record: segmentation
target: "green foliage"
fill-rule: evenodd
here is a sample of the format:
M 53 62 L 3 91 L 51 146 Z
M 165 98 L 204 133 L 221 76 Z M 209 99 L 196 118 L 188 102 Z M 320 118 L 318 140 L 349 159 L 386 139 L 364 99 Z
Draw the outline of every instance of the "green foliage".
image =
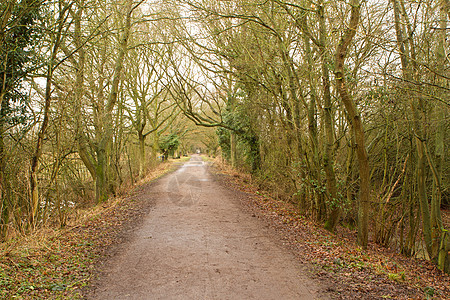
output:
M 254 172 L 255 172 L 261 168 L 261 160 L 259 146 L 260 148 L 259 137 L 253 132 L 251 132 L 244 136 L 245 140 L 249 147 L 249 150 L 246 157 L 247 157 L 247 161 L 250 165 L 253 173 Z
M 223 157 L 228 160 L 231 158 L 231 153 L 230 136 L 230 132 L 229 130 L 222 127 L 218 127 L 216 131 L 216 133 L 218 137 L 219 146 L 221 147 Z
M 6 124 L 12 124 L 14 125 L 26 122 L 26 113 L 27 109 L 28 95 L 23 89 L 22 81 L 29 73 L 33 69 L 39 64 L 35 50 L 37 42 L 40 37 L 40 32 L 39 27 L 35 25 L 41 17 L 41 5 L 42 1 L 30 0 L 23 0 L 12 5 L 11 12 L 11 16 L 6 20 L 1 20 L 8 15 L 3 13 L 0 20 L 8 22 L 6 28 L 0 28 L 2 38 L 0 50 L 0 93 L 3 94 L 3 100 L 1 114 L 1 121 Z M 0 11 L 6 12 L 7 8 L 11 5 L 11 1 L 5 1 L 0 4 Z
M 247 106 L 248 96 L 241 89 L 236 93 L 235 97 L 230 97 L 228 103 L 227 107 L 223 116 L 224 123 L 237 135 L 237 141 L 247 164 L 250 166 L 253 173 L 261 168 L 260 147 L 259 137 L 253 127 L 253 121 L 249 113 L 249 109 Z M 230 137 L 230 129 L 220 128 L 216 132 L 218 136 L 220 146 L 221 146 L 223 154 L 226 159 L 230 159 L 231 152 Z
M 346 214 L 350 212 L 352 207 L 352 203 L 350 203 L 348 199 L 344 196 L 343 192 L 345 188 L 345 182 L 342 180 L 338 180 L 337 183 L 337 189 L 336 198 L 334 198 L 326 197 L 325 202 L 326 200 L 327 205 L 330 209 L 339 208 Z M 326 188 L 324 185 L 324 189 L 323 192 L 325 193 L 326 192 Z
M 389 273 L 388 276 L 389 279 L 395 281 L 399 282 L 400 281 L 405 281 L 406 279 L 405 273 L 403 270 L 402 272 L 396 273 Z
M 435 289 L 432 287 L 425 287 L 424 290 L 424 292 L 426 299 L 432 299 L 435 293 Z
M 161 151 L 166 158 L 170 155 L 173 155 L 176 150 L 177 150 L 180 143 L 178 135 L 174 133 L 171 133 L 160 138 L 159 145 L 159 147 Z

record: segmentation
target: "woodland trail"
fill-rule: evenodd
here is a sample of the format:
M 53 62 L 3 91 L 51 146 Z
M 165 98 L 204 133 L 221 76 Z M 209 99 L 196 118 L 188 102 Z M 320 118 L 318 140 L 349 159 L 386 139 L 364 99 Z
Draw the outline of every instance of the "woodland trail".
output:
M 313 281 L 308 278 L 303 268 L 292 254 L 284 248 L 278 236 L 263 223 L 240 207 L 239 198 L 243 193 L 227 189 L 217 182 L 200 156 L 193 156 L 190 161 L 181 166 L 178 170 L 160 179 L 148 189 L 141 191 L 154 200 L 154 206 L 140 227 L 135 230 L 129 240 L 120 246 L 116 254 L 104 263 L 102 272 L 88 297 L 90 299 L 318 299 L 317 287 Z

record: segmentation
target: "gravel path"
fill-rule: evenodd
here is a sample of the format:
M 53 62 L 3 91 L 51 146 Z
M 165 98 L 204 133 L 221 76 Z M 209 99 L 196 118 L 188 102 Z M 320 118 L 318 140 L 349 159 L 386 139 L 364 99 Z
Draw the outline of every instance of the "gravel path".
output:
M 89 299 L 261 299 L 319 299 L 317 289 L 313 281 L 307 278 L 304 270 L 293 255 L 283 247 L 276 234 L 263 223 L 240 207 L 239 192 L 229 190 L 220 185 L 208 171 L 208 167 L 199 156 L 193 156 L 190 161 L 181 166 L 178 170 L 162 178 L 151 188 L 141 191 L 156 201 L 140 227 L 133 232 L 131 238 L 119 247 L 117 253 L 106 262 L 100 277 L 95 284 L 95 288 L 90 294 Z

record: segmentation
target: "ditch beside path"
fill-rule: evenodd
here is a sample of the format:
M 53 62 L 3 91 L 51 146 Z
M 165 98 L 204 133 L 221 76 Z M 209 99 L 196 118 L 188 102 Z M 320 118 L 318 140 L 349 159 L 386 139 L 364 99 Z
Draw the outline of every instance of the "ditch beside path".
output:
M 114 256 L 105 262 L 92 290 L 87 299 L 320 299 L 318 288 L 291 252 L 283 247 L 279 237 L 262 222 L 241 208 L 239 200 L 243 193 L 227 189 L 217 182 L 200 156 L 193 156 L 191 160 L 182 165 L 178 170 L 160 179 L 148 189 L 141 190 L 145 197 L 153 198 L 154 205 L 140 227 L 134 231 L 128 241 L 121 245 Z

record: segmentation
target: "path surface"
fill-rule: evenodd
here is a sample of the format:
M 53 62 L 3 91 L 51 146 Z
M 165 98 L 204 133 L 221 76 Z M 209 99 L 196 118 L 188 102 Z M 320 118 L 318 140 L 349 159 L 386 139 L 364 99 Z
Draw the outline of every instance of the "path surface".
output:
M 145 190 L 157 201 L 140 228 L 135 231 L 130 241 L 122 245 L 117 254 L 105 263 L 105 267 L 89 298 L 94 299 L 263 299 L 318 299 L 313 282 L 308 279 L 292 254 L 283 247 L 274 234 L 261 221 L 242 210 L 238 200 L 239 192 L 229 190 L 217 183 L 199 156 L 193 156 L 191 160 L 172 173 L 159 180 L 150 190 Z

